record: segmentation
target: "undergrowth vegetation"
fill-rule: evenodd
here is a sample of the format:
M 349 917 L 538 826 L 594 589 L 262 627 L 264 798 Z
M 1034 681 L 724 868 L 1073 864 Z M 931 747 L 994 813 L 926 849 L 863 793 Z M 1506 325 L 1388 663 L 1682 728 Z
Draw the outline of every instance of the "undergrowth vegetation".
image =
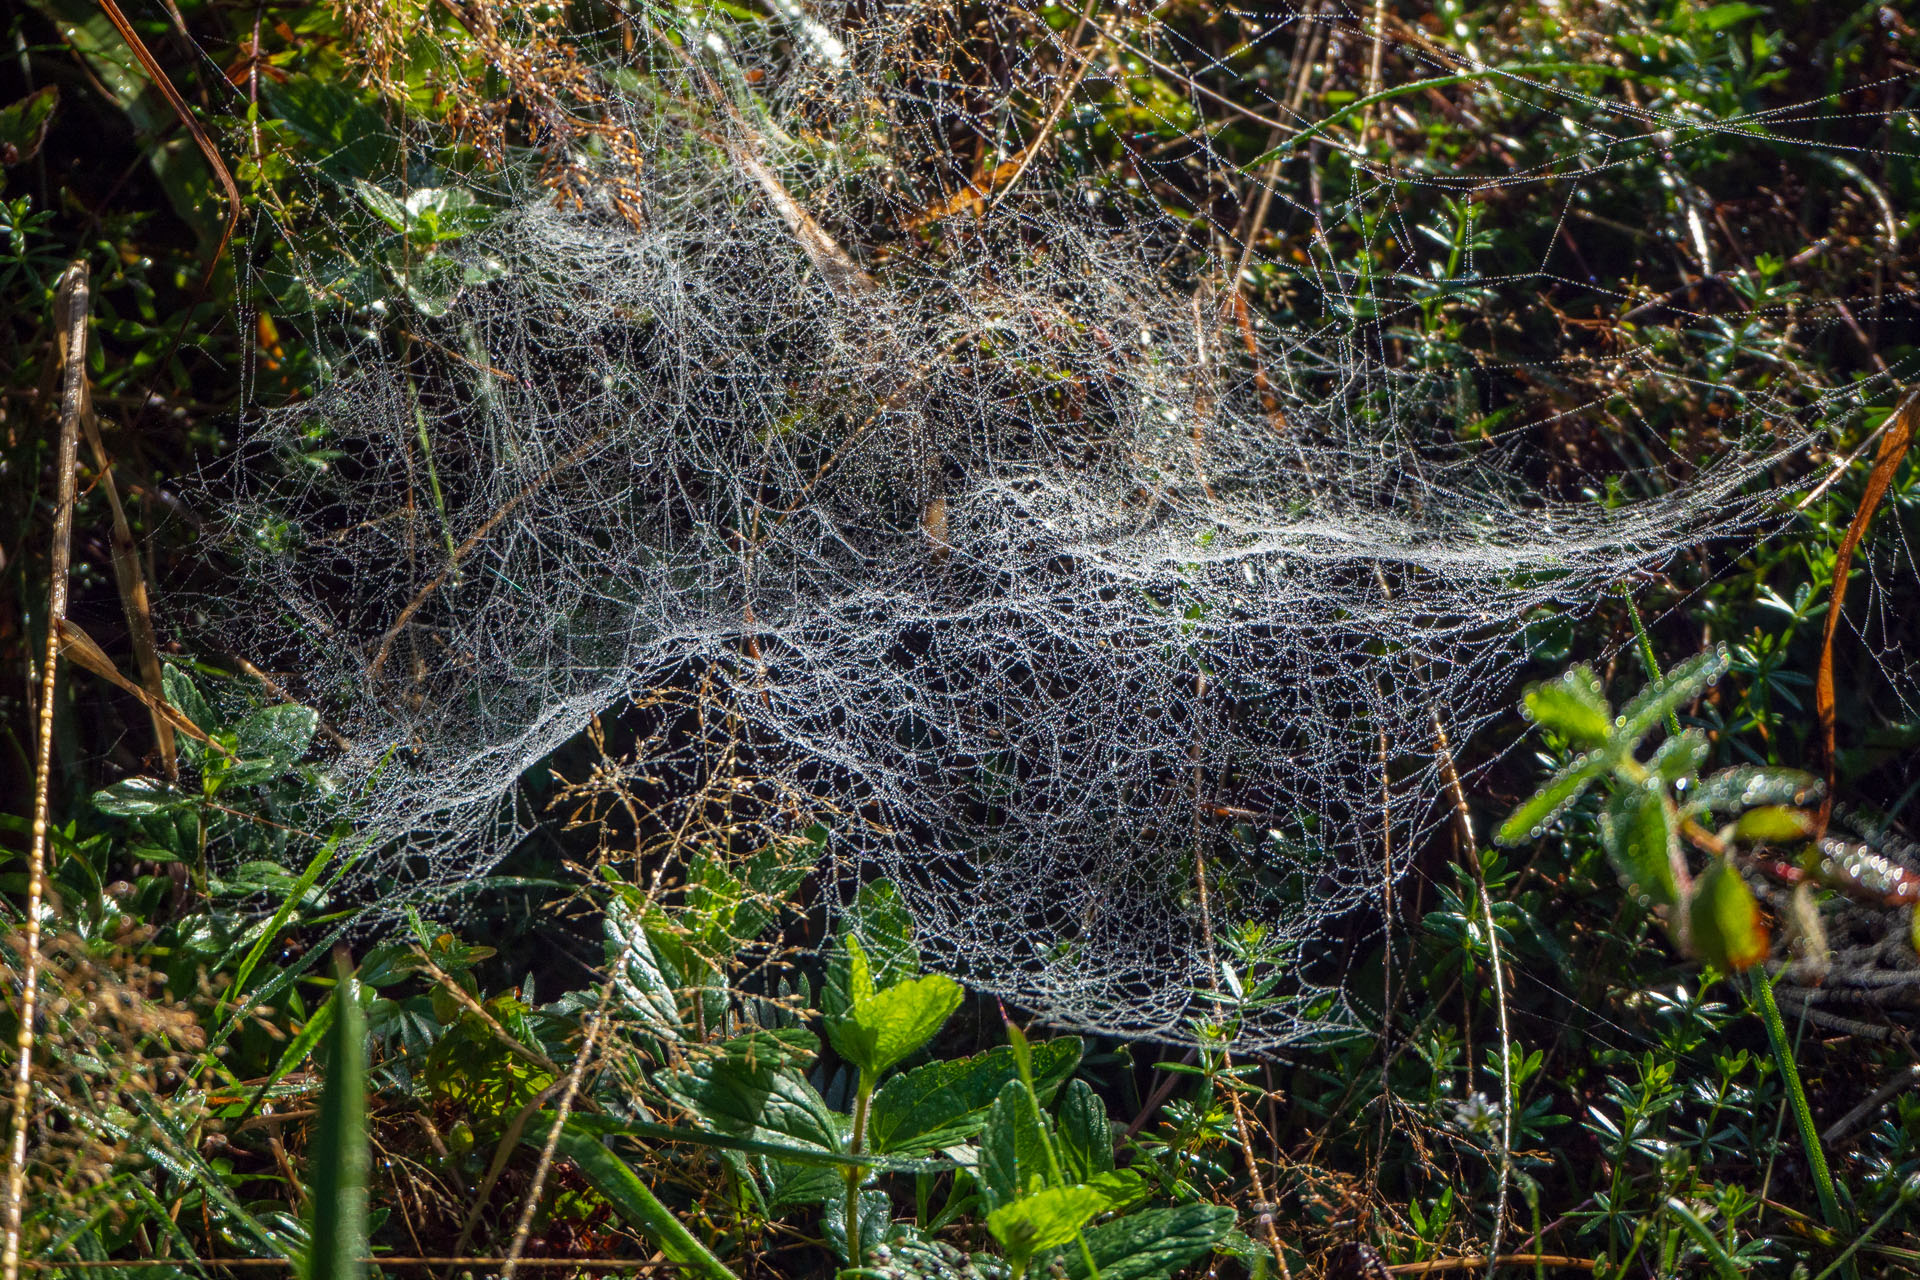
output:
M 1915 691 L 1920 470 L 1909 460 L 1920 240 L 1913 83 L 1920 39 L 1905 5 L 1383 2 L 1269 27 L 1209 2 L 1115 9 L 1110 66 L 1058 100 L 1013 95 L 1006 111 L 1092 203 L 1141 201 L 1188 229 L 1191 259 L 1246 244 L 1216 337 L 1315 320 L 1303 263 L 1352 280 L 1396 279 L 1413 304 L 1370 321 L 1394 390 L 1354 389 L 1356 417 L 1408 410 L 1499 465 L 1516 437 L 1540 491 L 1604 508 L 1665 493 L 1760 410 L 1821 433 L 1767 479 L 1793 484 L 1763 538 L 1700 545 L 1572 613 L 1527 618 L 1524 664 L 1497 674 L 1514 712 L 1468 742 L 1434 739 L 1450 783 L 1422 844 L 1382 850 L 1379 894 L 1326 925 L 1341 988 L 1370 1021 L 1262 1054 L 1239 1048 L 1240 1025 L 1280 999 L 1290 961 L 1256 926 L 1208 934 L 1208 979 L 1181 1045 L 1067 1033 L 955 982 L 886 877 L 835 861 L 830 833 L 872 816 L 771 779 L 700 675 L 600 717 L 520 782 L 538 834 L 397 932 L 360 930 L 365 869 L 397 855 L 337 816 L 339 729 L 251 655 L 195 646 L 222 567 L 181 487 L 229 455 L 254 409 L 309 398 L 347 342 L 411 343 L 489 268 L 454 252 L 492 213 L 439 176 L 519 159 L 565 199 L 640 218 L 617 191 L 571 189 L 567 147 L 619 149 L 618 135 L 568 133 L 569 22 L 645 41 L 645 23 L 618 6 L 182 1 L 157 7 L 22 0 L 0 74 L 0 627 L 8 1133 L 10 1258 L 51 1275 L 275 1275 L 221 1261 L 282 1259 L 291 1275 L 587 1275 L 655 1259 L 700 1276 L 1061 1277 L 1516 1275 L 1849 1277 L 1920 1272 L 1920 852 L 1908 837 L 1920 757 Z M 1568 201 L 1519 200 L 1485 178 L 1560 164 L 1567 144 L 1652 113 L 1719 123 L 1643 166 L 1583 177 Z M 969 5 L 951 16 L 954 91 L 987 95 L 1011 61 L 1053 57 L 1040 35 Z M 413 113 L 446 129 L 447 149 L 396 186 L 392 120 Z M 953 164 L 964 213 L 1019 176 L 984 143 Z M 307 296 L 282 231 L 338 265 L 329 299 Z M 1365 164 L 1410 176 L 1389 206 L 1341 201 Z M 1261 103 L 1296 111 L 1304 163 L 1281 164 Z M 1199 911 L 1254 873 L 1195 856 Z M 1562 98 L 1449 72 L 1468 64 L 1528 68 Z M 1189 165 L 1199 131 L 1239 168 Z M 1079 7 L 1044 6 L 1044 26 L 1078 36 Z M 351 465 L 318 435 L 302 466 Z M 883 246 L 920 228 L 869 228 Z

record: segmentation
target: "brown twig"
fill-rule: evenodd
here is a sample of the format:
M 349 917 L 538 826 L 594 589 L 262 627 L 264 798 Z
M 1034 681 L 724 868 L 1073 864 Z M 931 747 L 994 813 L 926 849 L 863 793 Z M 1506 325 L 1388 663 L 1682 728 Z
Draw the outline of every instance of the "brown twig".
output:
M 112 523 L 111 547 L 113 570 L 128 625 L 129 638 L 144 687 L 153 700 L 164 701 L 162 674 L 147 588 L 136 545 L 113 472 L 113 465 L 104 445 L 85 372 L 84 344 L 77 359 L 81 372 L 79 419 L 109 504 Z M 157 749 L 167 778 L 177 781 L 178 769 L 172 724 L 163 712 L 149 704 Z M 63 364 L 69 357 L 64 345 L 70 340 L 64 329 L 56 335 Z
M 1508 1254 L 1489 1257 L 1484 1255 L 1389 1265 L 1385 1269 L 1391 1275 L 1424 1275 L 1456 1270 L 1470 1270 L 1506 1266 L 1534 1266 L 1546 1268 L 1595 1271 L 1599 1264 L 1594 1260 L 1555 1255 L 1531 1254 Z
M 76 260 L 65 273 L 56 302 L 56 319 L 66 334 L 64 384 L 55 466 L 56 498 L 53 536 L 49 554 L 48 606 L 38 722 L 37 761 L 22 954 L 11 1133 L 5 1213 L 5 1236 L 0 1268 L 6 1280 L 17 1280 L 21 1264 L 20 1251 L 38 991 L 40 934 L 50 816 L 50 790 L 57 673 L 61 648 L 60 623 L 66 613 L 77 464 L 77 442 L 85 388 L 84 361 L 87 331 L 89 270 L 84 260 Z
M 592 1016 L 582 1047 L 574 1063 L 558 1105 L 554 1122 L 543 1146 L 501 1274 L 501 1280 L 511 1280 L 521 1260 L 538 1202 L 551 1168 L 559 1137 L 569 1115 L 582 1078 L 594 1053 L 595 1043 L 605 1022 L 605 1006 L 612 989 L 610 984 L 601 999 L 601 1009 Z

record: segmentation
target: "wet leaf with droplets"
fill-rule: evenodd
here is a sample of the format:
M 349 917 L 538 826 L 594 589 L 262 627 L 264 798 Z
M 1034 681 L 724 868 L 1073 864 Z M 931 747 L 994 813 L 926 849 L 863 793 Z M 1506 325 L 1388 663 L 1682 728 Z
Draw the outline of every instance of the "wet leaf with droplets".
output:
M 1587 749 L 1605 743 L 1612 730 L 1610 709 L 1601 689 L 1600 681 L 1590 667 L 1583 665 L 1570 670 L 1558 679 L 1534 685 L 1526 691 L 1523 707 L 1525 716 L 1540 727 L 1559 733 L 1576 746 Z
M 1623 787 L 1610 801 L 1603 816 L 1602 832 L 1606 850 L 1617 872 L 1634 891 L 1656 905 L 1672 905 L 1680 899 L 1681 891 L 1676 872 L 1678 816 L 1664 790 L 1656 785 Z
M 1730 659 L 1726 646 L 1719 645 L 1676 666 L 1664 679 L 1646 687 L 1630 701 L 1616 721 L 1614 740 L 1619 744 L 1636 745 L 1664 719 L 1711 687 L 1728 670 Z
M 1613 761 L 1604 753 L 1594 752 L 1577 759 L 1559 772 L 1510 815 L 1495 835 L 1495 842 L 1503 846 L 1511 846 L 1541 837 L 1550 823 L 1556 819 L 1584 793 L 1594 780 L 1608 769 Z
M 1819 797 L 1825 785 L 1814 775 L 1798 770 L 1761 766 L 1740 766 L 1719 771 L 1703 779 L 1689 801 L 1689 811 L 1732 812 L 1760 805 L 1805 805 Z

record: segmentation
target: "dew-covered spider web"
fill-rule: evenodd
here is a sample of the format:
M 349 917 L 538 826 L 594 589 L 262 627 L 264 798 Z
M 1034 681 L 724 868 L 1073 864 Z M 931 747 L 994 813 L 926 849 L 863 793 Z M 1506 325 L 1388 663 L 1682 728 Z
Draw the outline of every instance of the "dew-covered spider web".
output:
M 1233 1030 L 1249 1046 L 1296 1041 L 1363 1019 L 1325 945 L 1330 921 L 1369 913 L 1447 813 L 1447 752 L 1508 706 L 1538 623 L 1715 536 L 1756 532 L 1779 511 L 1777 462 L 1874 394 L 1770 382 L 1741 347 L 1706 387 L 1674 309 L 1649 315 L 1640 341 L 1502 368 L 1449 343 L 1448 328 L 1505 290 L 1622 297 L 1636 286 L 1565 247 L 1584 192 L 1604 181 L 1663 183 L 1697 226 L 1676 150 L 1789 144 L 1852 102 L 1721 117 L 1552 68 L 1603 54 L 1571 38 L 1506 72 L 1395 27 L 1373 75 L 1330 95 L 1329 67 L 1370 64 L 1372 9 L 1245 9 L 1224 16 L 1253 54 L 1225 59 L 1139 9 L 775 1 L 768 7 L 347 6 L 367 68 L 396 104 L 366 127 L 303 123 L 309 202 L 258 233 L 255 269 L 312 297 L 327 370 L 310 397 L 261 415 L 217 481 L 230 592 L 194 601 L 227 641 L 326 714 L 341 743 L 324 764 L 369 850 L 349 875 L 375 916 L 450 903 L 547 815 L 524 797 L 522 776 L 590 724 L 668 686 L 698 691 L 753 759 L 741 798 L 808 795 L 830 830 L 819 885 L 830 901 L 877 874 L 897 884 L 934 964 L 1068 1026 L 1185 1039 L 1216 1009 L 1222 954 L 1256 935 L 1271 990 Z M 1627 406 L 1576 394 L 1559 418 L 1611 415 L 1646 458 L 1632 483 L 1608 485 L 1552 428 L 1489 410 L 1502 379 L 1547 382 L 1602 365 L 1624 384 L 1704 398 L 1720 417 L 1684 454 Z M 1456 170 L 1425 154 L 1405 109 L 1443 93 L 1524 105 L 1533 135 Z M 1486 224 L 1556 208 L 1526 263 L 1484 261 Z M 1842 323 L 1829 307 L 1798 301 L 1800 334 Z M 1762 297 L 1751 323 L 1777 338 L 1787 309 Z M 457 69 L 480 64 L 497 97 L 486 102 Z M 1397 129 L 1403 159 L 1372 145 Z

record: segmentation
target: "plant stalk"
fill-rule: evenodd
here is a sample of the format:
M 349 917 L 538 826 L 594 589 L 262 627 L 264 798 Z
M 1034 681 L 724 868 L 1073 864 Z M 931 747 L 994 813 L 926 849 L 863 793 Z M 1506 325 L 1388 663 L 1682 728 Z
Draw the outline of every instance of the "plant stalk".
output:
M 1753 969 L 1753 986 L 1755 998 L 1767 1030 L 1770 1045 L 1787 1091 L 1792 1112 L 1807 1156 L 1823 1218 L 1829 1228 L 1844 1239 L 1849 1225 L 1840 1204 L 1773 992 L 1771 981 L 1761 965 Z
M 50 787 L 56 687 L 60 646 L 60 625 L 67 611 L 73 510 L 75 499 L 79 422 L 83 405 L 87 337 L 89 268 L 84 260 L 76 260 L 69 268 L 59 290 L 55 314 L 66 330 L 66 357 L 55 471 L 57 491 L 53 537 L 49 555 L 49 586 L 39 712 L 35 789 L 26 904 L 5 1215 L 5 1234 L 0 1270 L 6 1280 L 18 1280 L 26 1169 L 39 972 L 39 950 L 50 815 Z

